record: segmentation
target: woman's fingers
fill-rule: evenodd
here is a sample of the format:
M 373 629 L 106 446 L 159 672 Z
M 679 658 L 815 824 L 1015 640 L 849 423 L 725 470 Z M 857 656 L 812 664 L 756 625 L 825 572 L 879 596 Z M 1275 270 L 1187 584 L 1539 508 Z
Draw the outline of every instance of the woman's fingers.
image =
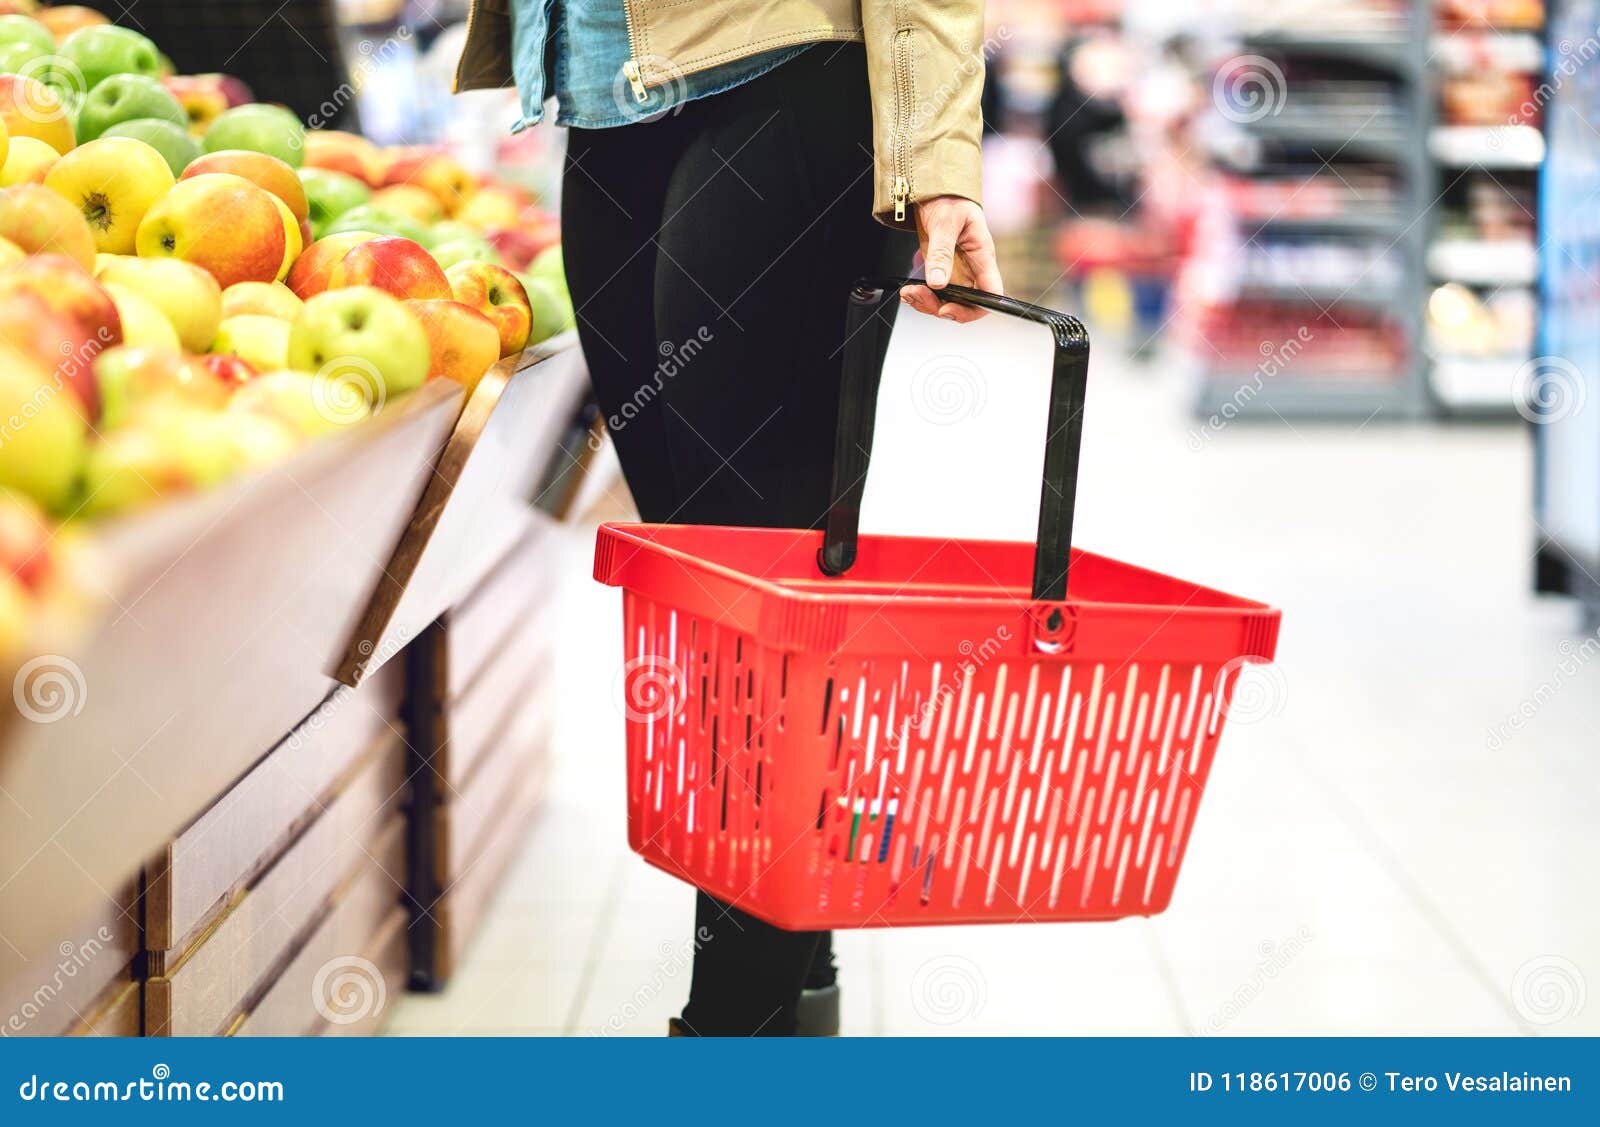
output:
M 938 291 L 952 283 L 972 286 L 997 293 L 1004 292 L 991 239 L 981 206 L 962 197 L 946 196 L 924 201 L 918 205 L 917 223 L 923 246 L 926 284 L 904 286 L 901 292 L 903 300 L 918 311 L 962 323 L 974 321 L 985 315 L 983 310 L 939 299 Z

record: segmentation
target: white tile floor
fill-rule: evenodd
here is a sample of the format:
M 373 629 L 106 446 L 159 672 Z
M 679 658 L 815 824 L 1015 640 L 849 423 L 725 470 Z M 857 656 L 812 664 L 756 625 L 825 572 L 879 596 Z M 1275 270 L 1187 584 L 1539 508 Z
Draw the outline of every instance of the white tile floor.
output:
M 1530 440 L 1518 426 L 1233 425 L 1196 450 L 1174 381 L 1123 365 L 1105 349 L 1093 370 L 1077 542 L 1099 551 L 1275 603 L 1285 611 L 1272 714 L 1254 723 L 1229 722 L 1172 909 L 1159 918 L 1093 925 L 918 929 L 841 935 L 846 1031 L 859 1034 L 1600 1033 L 1600 999 L 1586 999 L 1586 977 L 1600 987 L 1600 910 L 1592 868 L 1600 853 L 1600 660 L 1572 606 L 1531 597 Z M 619 598 L 588 580 L 587 548 L 572 556 L 556 771 L 549 800 L 459 979 L 440 997 L 407 996 L 392 1014 L 390 1033 L 661 1034 L 687 992 L 691 893 L 627 852 L 622 812 L 622 720 L 610 698 L 621 638 Z M 1538 695 L 1529 721 L 1497 742 L 1490 732 Z

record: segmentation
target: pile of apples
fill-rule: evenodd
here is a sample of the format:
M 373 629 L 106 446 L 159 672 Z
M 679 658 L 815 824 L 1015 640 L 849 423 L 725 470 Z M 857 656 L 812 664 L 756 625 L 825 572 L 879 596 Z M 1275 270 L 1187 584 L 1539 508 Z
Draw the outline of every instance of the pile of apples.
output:
M 0 551 L 15 509 L 58 518 L 88 518 L 128 512 L 280 460 L 308 441 L 360 421 L 379 405 L 432 379 L 451 379 L 471 388 L 494 363 L 572 325 L 556 222 L 520 189 L 474 177 L 445 153 L 417 148 L 380 149 L 355 134 L 307 131 L 290 111 L 252 102 L 242 83 L 223 75 L 177 76 L 151 40 L 83 6 L 41 7 L 31 0 L 0 0 L 0 462 Z M 8 593 L 0 583 L 0 623 Z

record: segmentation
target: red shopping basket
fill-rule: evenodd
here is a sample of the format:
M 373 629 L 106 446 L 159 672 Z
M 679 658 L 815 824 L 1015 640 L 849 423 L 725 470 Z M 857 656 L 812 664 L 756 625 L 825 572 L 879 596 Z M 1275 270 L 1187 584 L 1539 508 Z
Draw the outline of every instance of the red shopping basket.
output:
M 832 506 L 826 532 L 691 526 L 606 524 L 598 533 L 595 576 L 624 590 L 629 828 L 631 846 L 658 867 L 771 923 L 792 929 L 1105 919 L 1158 913 L 1167 906 L 1242 663 L 1273 657 L 1280 614 L 1264 605 L 1069 547 L 1089 341 L 1076 319 L 994 295 L 949 286 L 946 297 L 1048 324 L 1057 341 L 1038 544 L 856 535 L 882 363 L 900 282 L 860 283 L 852 294 Z

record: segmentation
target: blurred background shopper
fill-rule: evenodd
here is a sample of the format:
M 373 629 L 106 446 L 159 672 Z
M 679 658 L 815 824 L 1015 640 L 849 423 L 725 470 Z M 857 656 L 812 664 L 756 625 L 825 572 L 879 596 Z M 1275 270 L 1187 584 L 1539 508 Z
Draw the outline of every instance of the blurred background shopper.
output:
M 557 123 L 571 127 L 563 189 L 563 239 L 579 331 L 602 413 L 613 420 L 631 403 L 625 425 L 610 428 L 640 514 L 645 521 L 806 528 L 819 526 L 828 505 L 846 291 L 862 275 L 906 275 L 920 242 L 931 287 L 958 281 L 996 292 L 1002 288 L 980 202 L 983 4 L 978 0 L 902 5 L 883 0 L 836 0 L 759 9 L 727 0 L 655 7 L 605 0 L 484 0 L 476 5 L 457 80 L 462 89 L 517 82 L 525 127 L 541 119 L 547 96 L 557 100 Z M 673 1031 L 688 1035 L 783 1035 L 837 1032 L 837 993 L 828 934 L 784 932 L 701 893 L 696 914 L 696 956 L 690 999 Z M 905 301 L 924 312 L 967 321 L 975 312 L 939 302 L 933 288 L 906 288 Z M 668 379 L 658 368 L 659 358 L 694 339 L 704 346 Z

